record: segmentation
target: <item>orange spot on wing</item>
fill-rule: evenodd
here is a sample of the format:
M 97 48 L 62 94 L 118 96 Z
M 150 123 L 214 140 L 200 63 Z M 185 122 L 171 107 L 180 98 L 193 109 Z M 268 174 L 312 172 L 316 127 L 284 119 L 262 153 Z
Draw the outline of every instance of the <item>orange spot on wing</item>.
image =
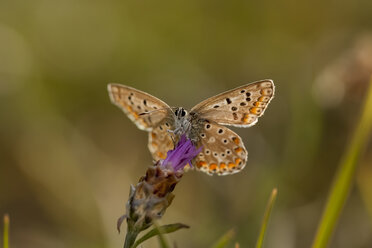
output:
M 240 143 L 240 142 L 239 138 L 235 137 L 232 139 L 235 144 L 239 145 Z
M 209 169 L 212 170 L 212 171 L 217 169 L 217 164 L 212 163 L 211 165 L 210 163 Z
M 139 116 L 134 110 L 133 112 L 133 108 L 131 106 L 127 106 L 127 109 L 130 114 L 132 114 L 135 119 L 138 119 L 139 117 Z
M 234 149 L 236 153 L 239 153 L 243 151 L 244 150 L 240 147 Z
M 161 159 L 165 159 L 166 158 L 165 154 L 161 152 L 157 152 L 157 156 L 161 158 Z
M 229 163 L 228 166 L 229 169 L 235 168 L 237 166 L 233 163 Z
M 244 123 L 248 123 L 249 121 L 249 114 L 247 114 L 245 113 L 242 118 L 242 120 Z
M 242 160 L 240 158 L 236 158 L 238 159 L 235 159 L 235 164 L 238 165 L 239 165 L 239 162 L 240 164 Z
M 151 136 L 154 140 L 155 139 L 157 135 L 153 132 L 152 131 Z
M 220 163 L 220 166 L 219 166 L 221 170 L 223 170 L 227 168 L 226 164 L 224 163 Z
M 199 169 L 201 167 L 206 167 L 207 165 L 208 164 L 204 161 L 199 161 L 198 164 Z
M 258 101 L 261 102 L 267 102 L 268 101 L 268 97 L 264 96 L 262 96 L 258 98 Z
M 265 103 L 263 102 L 258 102 L 260 101 L 256 102 L 255 101 L 254 106 L 259 107 L 264 107 L 265 105 Z
M 261 111 L 261 109 L 257 107 L 254 107 L 250 109 L 250 112 L 254 114 L 259 114 Z

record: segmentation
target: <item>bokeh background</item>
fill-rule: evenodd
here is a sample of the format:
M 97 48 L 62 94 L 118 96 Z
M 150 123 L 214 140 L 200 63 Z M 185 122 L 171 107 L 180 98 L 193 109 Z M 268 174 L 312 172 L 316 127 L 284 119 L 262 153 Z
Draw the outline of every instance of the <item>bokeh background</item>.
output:
M 320 1 L 207 1 L 158 1 L 136 0 L 132 1 L 40 0 L 2 0 L 0 7 L 0 214 L 9 213 L 11 220 L 11 247 L 121 247 L 125 236 L 116 232 L 116 219 L 124 213 L 130 184 L 135 184 L 152 160 L 147 148 L 147 134 L 137 129 L 121 111 L 110 103 L 106 88 L 108 82 L 126 84 L 148 92 L 166 101 L 169 105 L 189 108 L 208 97 L 242 84 L 268 78 L 274 79 L 277 95 L 257 125 L 248 129 L 233 129 L 242 136 L 249 153 L 248 165 L 240 174 L 224 177 L 212 177 L 196 172 L 187 173 L 175 190 L 176 197 L 161 223 L 182 222 L 192 227 L 167 236 L 180 247 L 208 247 L 229 229 L 234 228 L 241 247 L 252 247 L 256 240 L 267 200 L 273 187 L 278 187 L 279 192 L 265 242 L 266 247 L 286 248 L 311 246 L 332 179 L 358 119 L 372 69 L 372 2 L 368 0 Z M 372 247 L 372 151 L 370 145 L 361 160 L 356 175 L 355 185 L 345 207 L 330 247 Z M 155 239 L 143 247 L 158 247 Z

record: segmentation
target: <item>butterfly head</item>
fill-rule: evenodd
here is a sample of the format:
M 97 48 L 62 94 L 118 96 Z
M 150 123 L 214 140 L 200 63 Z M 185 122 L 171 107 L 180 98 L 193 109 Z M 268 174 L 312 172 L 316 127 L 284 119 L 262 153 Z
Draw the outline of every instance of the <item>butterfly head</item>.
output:
M 188 113 L 187 112 L 184 108 L 180 107 L 179 107 L 175 109 L 174 113 L 177 118 L 178 119 L 180 120 L 185 118 L 186 117 Z
M 180 107 L 174 109 L 175 121 L 174 125 L 175 125 L 174 133 L 177 135 L 180 135 L 188 133 L 190 131 L 191 125 L 190 121 L 188 119 L 188 113 L 184 108 Z

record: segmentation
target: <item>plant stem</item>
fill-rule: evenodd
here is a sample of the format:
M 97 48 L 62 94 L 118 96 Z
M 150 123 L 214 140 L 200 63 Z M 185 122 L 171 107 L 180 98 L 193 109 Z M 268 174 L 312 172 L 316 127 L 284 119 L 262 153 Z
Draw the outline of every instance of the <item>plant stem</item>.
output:
M 271 195 L 267 204 L 260 232 L 256 245 L 256 248 L 260 248 L 263 246 L 263 242 L 270 216 L 276 199 L 277 193 L 278 192 L 277 188 L 274 188 L 271 193 Z
M 127 234 L 126 235 L 124 246 L 124 248 L 131 248 L 135 242 L 137 237 L 139 233 L 135 231 L 131 230 L 128 230 Z
M 10 215 L 6 214 L 4 216 L 4 225 L 3 242 L 3 248 L 8 248 L 9 246 L 9 216 Z

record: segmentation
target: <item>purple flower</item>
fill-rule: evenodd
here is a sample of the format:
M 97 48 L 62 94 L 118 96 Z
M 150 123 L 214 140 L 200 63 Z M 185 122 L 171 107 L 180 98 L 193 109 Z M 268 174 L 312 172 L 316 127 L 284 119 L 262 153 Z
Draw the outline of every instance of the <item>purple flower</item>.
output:
M 169 167 L 173 168 L 175 172 L 176 171 L 182 170 L 187 164 L 191 165 L 191 161 L 194 157 L 198 155 L 202 149 L 202 147 L 198 148 L 198 149 L 193 145 L 191 141 L 186 138 L 186 135 L 182 135 L 174 150 L 167 151 L 167 155 L 166 159 L 161 162 L 161 166 L 166 168 Z

